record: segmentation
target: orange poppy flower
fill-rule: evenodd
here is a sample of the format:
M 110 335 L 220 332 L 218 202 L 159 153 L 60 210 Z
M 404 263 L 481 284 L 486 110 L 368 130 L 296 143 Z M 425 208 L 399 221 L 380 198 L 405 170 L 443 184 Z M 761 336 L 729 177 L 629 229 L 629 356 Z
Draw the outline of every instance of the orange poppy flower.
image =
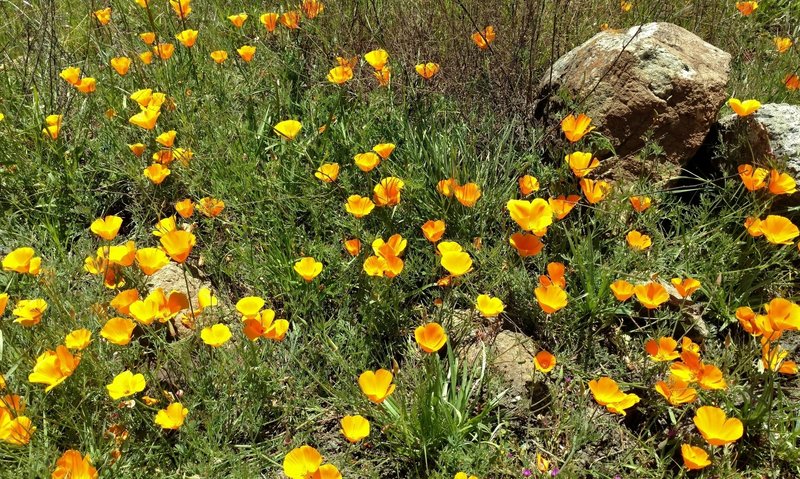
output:
M 756 111 L 761 107 L 761 103 L 754 99 L 749 99 L 744 101 L 734 98 L 732 98 L 727 101 L 729 107 L 740 117 L 744 117 L 750 115 Z
M 93 16 L 100 24 L 105 26 L 110 22 L 111 18 L 112 11 L 111 7 L 107 7 L 107 8 L 94 11 Z
M 701 448 L 693 446 L 689 444 L 681 444 L 681 453 L 684 464 L 687 470 L 699 470 L 705 468 L 711 464 L 708 453 Z
M 674 278 L 670 280 L 672 284 L 676 289 L 679 295 L 683 298 L 689 297 L 692 293 L 696 291 L 701 287 L 701 283 L 695 279 L 691 278 L 687 278 L 683 279 L 679 278 Z
M 154 184 L 159 185 L 171 174 L 171 170 L 161 164 L 155 163 L 144 169 L 143 173 L 146 178 L 150 180 Z
M 237 28 L 241 28 L 246 20 L 247 20 L 248 16 L 246 13 L 241 13 L 237 14 L 231 15 L 227 17 L 230 22 Z
M 401 191 L 405 185 L 403 181 L 398 178 L 392 177 L 388 177 L 381 180 L 374 188 L 374 193 L 373 197 L 374 203 L 378 206 L 394 206 L 399 204 Z
M 323 268 L 323 264 L 312 257 L 304 257 L 294 265 L 294 269 L 306 282 L 310 282 L 322 272 Z
M 431 62 L 418 64 L 415 67 L 416 72 L 423 78 L 426 80 L 429 80 L 439 72 L 440 68 L 439 64 Z
M 321 181 L 327 183 L 335 182 L 339 175 L 340 167 L 338 163 L 327 163 L 320 166 L 315 173 L 315 177 Z
M 151 45 L 155 42 L 156 38 L 156 36 L 154 32 L 144 32 L 139 34 L 139 38 L 147 45 Z
M 170 0 L 170 4 L 176 14 L 180 19 L 185 20 L 192 11 L 191 4 L 191 0 Z
M 752 14 L 758 7 L 758 1 L 737 1 L 736 6 L 737 10 L 744 16 L 748 16 Z
M 341 432 L 348 442 L 355 443 L 367 437 L 370 432 L 370 425 L 369 421 L 360 415 L 348 416 L 343 417 L 340 423 L 342 427 Z
M 110 215 L 105 217 L 94 220 L 90 226 L 90 230 L 95 234 L 105 240 L 108 241 L 115 239 L 122 224 L 122 218 L 114 215 Z
M 201 338 L 204 343 L 215 348 L 219 347 L 225 344 L 232 336 L 230 329 L 227 325 L 219 323 L 212 326 L 201 329 Z
M 496 33 L 493 26 L 489 25 L 481 32 L 476 32 L 472 34 L 471 38 L 478 48 L 482 50 L 485 50 L 489 48 L 489 44 L 493 42 L 496 36 Z
M 500 298 L 490 296 L 485 294 L 482 294 L 477 297 L 476 304 L 476 308 L 483 317 L 488 318 L 494 318 L 504 311 L 504 304 Z
M 345 210 L 356 218 L 362 218 L 371 213 L 375 206 L 375 204 L 367 197 L 362 197 L 358 195 L 349 196 L 345 205 Z
M 289 29 L 298 29 L 300 20 L 300 13 L 296 11 L 290 11 L 285 13 L 280 16 L 280 23 Z
M 635 294 L 639 302 L 648 309 L 653 309 L 657 308 L 662 304 L 669 300 L 669 295 L 665 288 L 658 282 L 651 281 L 645 284 L 637 285 L 634 289 Z
M 196 243 L 196 237 L 191 233 L 181 230 L 173 230 L 161 236 L 160 242 L 166 252 L 172 259 L 178 263 L 182 263 L 186 261 Z
M 201 215 L 206 216 L 210 218 L 214 218 L 218 216 L 225 208 L 225 202 L 217 198 L 213 198 L 209 196 L 205 196 L 197 202 L 197 211 L 199 211 Z
M 468 183 L 466 184 L 454 187 L 454 194 L 459 203 L 467 207 L 473 207 L 481 196 L 481 189 L 476 183 Z
M 175 35 L 175 38 L 185 47 L 190 48 L 194 46 L 196 42 L 199 33 L 197 30 L 187 29 Z
M 153 52 L 151 51 L 146 51 L 139 54 L 138 57 L 142 63 L 146 64 L 147 65 L 151 64 L 153 60 Z
M 273 129 L 279 136 L 290 141 L 295 139 L 299 133 L 302 128 L 301 122 L 294 120 L 284 120 L 275 125 Z
M 284 339 L 289 327 L 289 322 L 284 319 L 275 319 L 276 314 L 274 310 L 270 309 L 265 309 L 259 313 L 244 318 L 243 323 L 244 326 L 243 331 L 246 337 L 251 341 L 255 341 L 261 338 L 277 341 L 281 341 Z
M 783 330 L 790 330 L 795 331 L 800 330 L 800 306 L 795 303 L 783 298 L 775 298 L 767 304 L 763 306 L 767 314 L 766 319 L 778 329 Z
M 239 54 L 243 61 L 248 62 L 252 60 L 254 56 L 256 51 L 256 47 L 248 45 L 244 45 L 236 50 L 238 54 Z
M 64 345 L 59 345 L 55 351 L 48 350 L 38 356 L 32 372 L 28 377 L 28 382 L 46 385 L 45 392 L 48 392 L 62 383 L 71 376 L 79 364 L 81 359 L 79 355 L 73 355 Z
M 610 288 L 616 299 L 620 301 L 626 301 L 633 296 L 634 292 L 634 285 L 622 279 L 619 279 L 610 285 Z
M 169 59 L 174 53 L 174 45 L 171 43 L 160 43 L 154 47 L 153 46 L 153 51 L 154 55 L 161 59 L 165 61 Z
M 339 85 L 342 85 L 349 81 L 353 78 L 353 71 L 351 67 L 347 66 L 340 66 L 335 67 L 330 70 L 327 76 L 327 80 L 332 83 Z
M 51 476 L 52 479 L 97 479 L 98 473 L 96 469 L 92 465 L 90 455 L 82 456 L 79 451 L 70 449 L 63 453 L 56 462 L 56 466 Z
M 768 341 L 762 347 L 762 356 L 761 363 L 763 368 L 779 372 L 779 373 L 789 375 L 794 375 L 798 373 L 798 365 L 793 361 L 787 359 L 789 352 L 780 345 L 772 347 Z
M 135 289 L 131 289 L 122 291 L 116 295 L 110 303 L 110 306 L 122 314 L 128 315 L 130 305 L 139 299 L 139 292 Z
M 521 200 L 509 200 L 506 205 L 511 217 L 523 230 L 532 232 L 538 236 L 543 236 L 547 231 L 547 227 L 551 225 L 553 221 L 553 211 L 548 202 L 541 198 L 537 198 L 531 201 Z
M 384 160 L 388 160 L 388 159 L 395 149 L 396 145 L 392 143 L 381 143 L 374 146 L 372 150 L 380 156 Z
M 757 325 L 755 319 L 757 314 L 749 307 L 738 307 L 735 312 L 735 316 L 744 330 L 749 334 L 754 336 L 758 336 L 762 334 Z
M 381 158 L 377 153 L 371 151 L 364 153 L 356 154 L 354 157 L 354 161 L 356 165 L 361 171 L 365 172 L 369 172 L 380 164 Z
M 580 182 L 581 189 L 588 202 L 592 204 L 595 204 L 603 200 L 611 191 L 611 185 L 605 181 L 601 180 L 594 180 L 583 178 Z
M 96 89 L 96 79 L 91 77 L 86 77 L 81 79 L 78 83 L 74 85 L 77 90 L 82 93 L 86 94 L 94 92 Z
M 769 172 L 763 168 L 753 168 L 753 166 L 749 164 L 738 165 L 738 173 L 745 187 L 750 191 L 755 191 L 765 187 L 766 185 L 766 179 Z
M 679 379 L 672 378 L 669 383 L 660 380 L 655 386 L 655 390 L 660 394 L 673 406 L 678 406 L 693 402 L 697 396 L 697 391 L 693 388 L 689 387 L 688 383 Z
M 796 91 L 800 90 L 800 76 L 793 74 L 788 74 L 784 79 L 784 84 L 788 91 Z
M 279 13 L 265 13 L 260 16 L 259 20 L 270 33 L 274 32 L 276 28 L 279 16 Z
M 743 433 L 743 424 L 738 418 L 728 418 L 722 409 L 712 406 L 701 406 L 696 412 L 693 421 L 700 433 L 709 444 L 716 446 L 720 446 L 732 443 L 742 437 Z
M 58 138 L 62 124 L 63 115 L 48 115 L 45 120 L 45 127 L 42 131 L 43 135 L 55 141 Z
M 182 426 L 189 411 L 180 402 L 173 402 L 166 408 L 158 411 L 154 419 L 155 424 L 159 425 L 162 429 L 173 430 L 177 430 Z
M 126 318 L 116 317 L 107 321 L 101 330 L 100 335 L 112 344 L 124 346 L 130 343 L 133 331 L 137 325 L 134 322 Z
M 770 193 L 778 195 L 783 194 L 792 194 L 797 191 L 795 179 L 786 173 L 781 173 L 774 169 L 770 171 L 769 189 Z
M 228 58 L 228 54 L 226 51 L 222 50 L 211 51 L 210 56 L 215 62 L 215 63 L 220 64 L 224 62 Z
M 74 86 L 78 84 L 81 78 L 81 72 L 80 68 L 76 67 L 68 67 L 60 72 L 59 76 L 63 79 L 69 84 Z
M 121 76 L 124 76 L 128 73 L 131 62 L 130 58 L 122 56 L 124 57 L 114 57 L 110 60 L 110 64 L 115 71 Z
M 606 407 L 609 411 L 617 414 L 626 415 L 625 409 L 627 409 L 639 402 L 640 398 L 634 394 L 627 394 L 621 391 L 616 381 L 608 377 L 603 377 L 589 382 L 589 387 L 596 402 L 601 405 Z
M 541 372 L 546 374 L 553 370 L 557 363 L 555 355 L 543 350 L 537 353 L 534 357 L 534 363 L 535 369 Z
M 536 256 L 543 250 L 544 245 L 536 235 L 518 232 L 511 235 L 509 241 L 512 247 L 514 247 L 518 254 L 522 257 Z
M 324 4 L 318 0 L 303 0 L 301 7 L 307 18 L 313 19 L 317 16 L 324 11 Z
M 187 198 L 182 200 L 175 203 L 175 209 L 178 214 L 182 217 L 186 219 L 190 218 L 193 215 L 195 206 L 191 199 Z
M 41 268 L 41 257 L 35 256 L 35 250 L 30 247 L 20 247 L 8 253 L 2 260 L 2 268 L 6 271 L 13 271 L 22 274 L 38 275 Z
M 552 314 L 562 309 L 567 305 L 568 301 L 566 292 L 557 284 L 550 284 L 548 285 L 541 285 L 534 290 L 535 295 L 537 302 L 542 310 L 547 314 Z
M 400 234 L 394 234 L 385 243 L 381 237 L 375 239 L 371 245 L 375 254 L 381 257 L 386 258 L 401 256 L 407 245 L 407 240 L 403 238 Z
M 154 274 L 169 263 L 169 259 L 165 253 L 159 248 L 142 248 L 135 252 L 136 261 L 143 273 L 148 276 Z
M 440 220 L 430 220 L 423 224 L 421 228 L 426 239 L 431 242 L 434 243 L 438 242 L 442 237 L 445 231 L 446 226 L 444 221 Z
M 371 51 L 364 55 L 364 59 L 377 71 L 382 70 L 386 65 L 388 61 L 389 55 L 385 50 L 381 49 L 377 49 L 372 51 Z
M 361 241 L 357 238 L 352 238 L 354 239 L 346 240 L 344 243 L 345 248 L 348 253 L 349 254 L 354 257 L 360 253 L 362 245 Z
M 539 275 L 539 281 L 540 285 L 545 286 L 552 284 L 554 284 L 562 288 L 562 289 L 566 287 L 565 272 L 565 267 L 563 263 L 557 262 L 551 262 L 547 264 L 547 269 L 548 275 Z
M 388 65 L 380 69 L 373 72 L 373 76 L 375 77 L 378 82 L 379 86 L 383 87 L 388 86 L 391 80 L 391 69 Z
M 578 178 L 582 178 L 600 165 L 600 161 L 595 158 L 594 159 L 592 154 L 578 151 L 579 152 L 574 152 L 565 156 L 565 160 L 575 176 Z
M 591 131 L 595 129 L 591 124 L 592 119 L 584 114 L 579 114 L 576 118 L 572 113 L 562 120 L 561 124 L 561 128 L 567 139 L 572 143 L 574 143 L 578 141 Z
M 156 123 L 160 115 L 160 111 L 148 108 L 141 111 L 133 116 L 129 119 L 129 123 L 147 130 L 151 130 L 155 128 Z
M 530 175 L 525 175 L 520 177 L 518 181 L 520 192 L 523 196 L 527 196 L 536 191 L 540 190 L 540 185 L 538 179 Z
M 291 479 L 304 479 L 316 477 L 314 474 L 319 472 L 319 469 L 322 463 L 322 457 L 316 449 L 306 445 L 291 450 L 285 457 L 283 463 L 283 471 L 285 475 Z
M 649 339 L 645 344 L 644 348 L 652 361 L 660 362 L 671 361 L 681 356 L 677 351 L 677 341 L 670 337 L 662 337 L 657 340 L 653 339 Z
M 771 40 L 775 43 L 775 49 L 778 50 L 778 53 L 786 53 L 792 46 L 792 39 L 785 37 L 776 37 Z
M 432 353 L 436 352 L 446 344 L 447 336 L 442 326 L 437 323 L 433 322 L 416 328 L 414 333 L 416 342 L 425 353 Z
M 386 260 L 376 255 L 367 258 L 363 265 L 363 270 L 370 276 L 377 276 L 381 277 L 384 276 L 384 273 L 387 268 Z
M 581 199 L 578 195 L 570 195 L 566 197 L 563 194 L 555 198 L 550 198 L 548 202 L 556 218 L 560 220 L 567 216 Z
M 393 376 L 391 372 L 384 369 L 380 369 L 374 372 L 372 371 L 365 371 L 359 377 L 359 386 L 362 392 L 374 403 L 379 404 L 383 402 L 395 390 L 396 386 L 392 384 Z
M 648 249 L 652 245 L 652 241 L 650 235 L 643 234 L 636 230 L 631 230 L 626 236 L 626 240 L 628 245 L 633 249 L 641 251 Z
M 460 250 L 459 252 L 449 252 L 443 253 L 440 259 L 440 264 L 449 272 L 451 276 L 456 277 L 463 275 L 470 271 L 473 262 L 469 254 Z
M 444 180 L 440 180 L 437 184 L 437 191 L 443 195 L 447 197 L 453 196 L 455 188 L 458 186 L 458 182 L 453 178 L 449 178 Z
M 782 244 L 786 245 L 791 244 L 796 237 L 800 235 L 800 231 L 797 226 L 793 224 L 790 220 L 782 216 L 776 215 L 768 215 L 767 218 L 758 222 L 757 226 L 753 225 L 771 244 Z
M 38 298 L 34 299 L 24 299 L 17 302 L 11 314 L 15 317 L 15 322 L 25 327 L 30 327 L 39 324 L 42 316 L 48 307 L 48 303 L 43 299 Z
M 106 386 L 110 397 L 115 400 L 135 394 L 144 390 L 146 383 L 144 376 L 141 374 L 133 374 L 130 370 L 126 370 L 115 376 L 111 384 Z
M 641 213 L 648 209 L 651 206 L 652 200 L 649 196 L 632 196 L 628 198 L 631 205 L 636 212 Z

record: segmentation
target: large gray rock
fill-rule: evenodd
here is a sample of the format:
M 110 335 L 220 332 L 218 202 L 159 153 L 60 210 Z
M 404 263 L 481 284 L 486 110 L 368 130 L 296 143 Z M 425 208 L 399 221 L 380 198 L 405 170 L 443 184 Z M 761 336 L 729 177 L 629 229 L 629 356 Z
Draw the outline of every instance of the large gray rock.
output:
M 787 104 L 763 104 L 757 111 L 748 117 L 740 118 L 734 114 L 723 118 L 720 122 L 724 143 L 727 149 L 726 157 L 737 164 L 746 163 L 764 166 L 778 160 L 779 164 L 785 163 L 787 172 L 795 178 L 800 178 L 800 106 Z
M 577 111 L 588 114 L 598 126 L 598 130 L 609 138 L 617 155 L 615 169 L 647 174 L 656 166 L 664 166 L 672 173 L 692 157 L 704 141 L 726 98 L 731 56 L 684 29 L 669 23 L 650 23 L 623 31 L 608 30 L 598 34 L 560 58 L 540 80 L 536 115 L 551 125 L 557 125 L 571 106 L 564 104 L 563 93 L 567 95 Z M 656 141 L 663 151 L 663 159 L 656 164 L 644 164 L 633 160 L 648 141 Z

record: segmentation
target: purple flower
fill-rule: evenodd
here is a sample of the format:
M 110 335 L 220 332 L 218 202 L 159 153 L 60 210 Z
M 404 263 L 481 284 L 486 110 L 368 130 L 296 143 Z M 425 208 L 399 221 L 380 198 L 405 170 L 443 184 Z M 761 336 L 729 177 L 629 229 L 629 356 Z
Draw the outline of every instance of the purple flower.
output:
M 533 474 L 532 473 L 531 469 L 527 468 L 525 468 L 524 470 L 523 468 L 522 475 L 525 477 L 529 477 Z
M 560 471 L 560 469 L 556 467 L 550 472 L 551 477 L 554 477 L 558 475 Z

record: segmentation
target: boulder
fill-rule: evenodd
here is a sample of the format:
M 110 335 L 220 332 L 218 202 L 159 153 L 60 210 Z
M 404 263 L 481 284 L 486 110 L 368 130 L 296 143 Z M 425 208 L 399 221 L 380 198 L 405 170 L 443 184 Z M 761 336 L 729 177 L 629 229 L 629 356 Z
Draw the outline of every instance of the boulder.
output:
M 757 111 L 748 117 L 740 118 L 734 114 L 720 120 L 720 128 L 726 157 L 733 165 L 748 163 L 760 166 L 785 166 L 786 171 L 795 178 L 800 179 L 800 106 L 787 104 L 763 104 Z
M 614 151 L 594 152 L 602 157 L 616 156 L 605 165 L 624 174 L 652 174 L 654 170 L 666 170 L 657 175 L 673 174 L 693 156 L 704 141 L 726 98 L 731 56 L 679 26 L 659 22 L 633 27 L 625 31 L 608 30 L 597 34 L 556 61 L 540 80 L 534 116 L 556 126 L 569 110 L 590 115 L 599 132 L 609 138 Z M 637 155 L 649 141 L 660 145 L 660 154 L 637 160 Z

